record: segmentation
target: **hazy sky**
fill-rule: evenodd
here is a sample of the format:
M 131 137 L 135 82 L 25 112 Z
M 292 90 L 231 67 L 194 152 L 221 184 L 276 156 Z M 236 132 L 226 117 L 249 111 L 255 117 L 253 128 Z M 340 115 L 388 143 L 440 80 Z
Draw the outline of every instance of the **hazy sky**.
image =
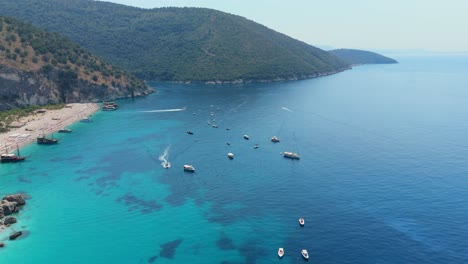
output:
M 318 0 L 111 0 L 111 2 L 146 8 L 174 6 L 206 7 L 242 16 L 255 21 L 275 30 L 313 45 L 328 45 L 338 48 L 385 49 L 422 49 L 436 51 L 468 51 L 468 0 Z

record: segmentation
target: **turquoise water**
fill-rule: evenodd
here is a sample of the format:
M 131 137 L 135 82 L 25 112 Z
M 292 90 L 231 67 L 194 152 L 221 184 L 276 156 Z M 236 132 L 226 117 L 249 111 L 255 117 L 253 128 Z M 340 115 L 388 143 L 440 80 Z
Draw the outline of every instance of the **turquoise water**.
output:
M 153 84 L 159 93 L 148 97 L 121 101 L 119 111 L 95 113 L 92 123 L 79 123 L 72 126 L 73 134 L 56 135 L 62 139 L 58 146 L 29 145 L 21 150 L 32 157 L 22 164 L 1 164 L 0 193 L 26 192 L 32 197 L 18 216 L 19 222 L 0 235 L 7 245 L 0 252 L 0 263 L 301 263 L 301 248 L 309 249 L 310 263 L 468 263 L 468 164 L 465 159 L 468 155 L 468 61 L 466 57 L 400 57 L 400 64 L 361 66 L 333 76 L 303 81 L 267 84 L 229 85 L 205 85 Z M 158 158 L 167 147 L 172 169 L 163 169 Z M 7 241 L 6 237 L 14 230 L 27 230 L 27 235 L 16 241 Z M 283 159 L 281 151 L 296 151 L 302 156 L 300 161 Z M 182 164 L 193 164 L 197 171 L 192 174 L 183 172 Z M 285 247 L 285 257 L 279 260 L 276 254 L 278 247 Z M 275 134 L 282 142 L 273 145 L 269 140 Z M 303 215 L 307 224 L 301 228 L 297 221 Z M 213 118 L 219 129 L 206 124 Z M 235 153 L 234 161 L 227 158 L 227 152 Z M 248 141 L 241 138 L 245 133 L 251 137 Z M 174 109 L 167 112 L 152 111 Z

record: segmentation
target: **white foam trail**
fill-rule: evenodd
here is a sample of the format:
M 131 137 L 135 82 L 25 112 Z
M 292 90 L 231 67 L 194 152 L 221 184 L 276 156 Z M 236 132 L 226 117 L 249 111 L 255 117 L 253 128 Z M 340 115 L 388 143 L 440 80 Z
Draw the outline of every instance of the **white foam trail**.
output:
M 283 106 L 282 108 L 281 106 L 282 109 L 286 111 L 293 112 L 293 111 L 288 108 Z
M 184 108 L 174 109 L 167 109 L 153 110 L 141 111 L 139 112 L 152 113 L 169 112 L 171 112 L 185 111 L 186 110 L 185 106 Z
M 162 155 L 160 155 L 158 159 L 161 161 L 161 166 L 164 166 L 162 167 L 167 168 L 171 166 L 170 162 L 168 161 L 169 155 L 169 153 L 170 145 L 166 147 Z

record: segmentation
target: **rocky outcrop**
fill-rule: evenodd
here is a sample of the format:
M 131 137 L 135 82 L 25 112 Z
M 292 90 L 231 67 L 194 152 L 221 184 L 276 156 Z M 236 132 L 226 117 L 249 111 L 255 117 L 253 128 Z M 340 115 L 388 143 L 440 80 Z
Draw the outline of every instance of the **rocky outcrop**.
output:
M 23 194 L 11 194 L 4 196 L 0 202 L 0 232 L 4 230 L 7 227 L 13 224 L 18 223 L 16 217 L 8 216 L 18 211 L 21 207 L 25 205 L 27 196 Z M 17 231 L 10 234 L 9 239 L 14 240 L 23 234 L 23 231 Z M 4 242 L 0 242 L 0 248 L 5 246 Z
M 13 202 L 5 201 L 7 200 L 2 200 L 1 202 L 0 200 L 0 205 L 2 209 L 3 213 L 4 216 L 9 215 L 15 212 L 17 203 Z
M 13 213 L 18 211 L 18 208 L 26 204 L 24 197 L 22 194 L 11 194 L 13 195 L 8 195 L 3 198 L 0 202 L 0 219 L 6 216 L 13 214 Z
M 24 195 L 20 194 L 11 194 L 13 195 L 8 195 L 3 198 L 2 200 L 5 200 L 11 202 L 16 202 L 18 206 L 22 206 L 26 204 L 26 202 L 24 198 Z
M 11 216 L 7 216 L 6 218 L 5 216 L 4 222 L 3 220 L 4 225 L 9 225 L 13 224 L 17 222 L 17 219 L 16 218 Z

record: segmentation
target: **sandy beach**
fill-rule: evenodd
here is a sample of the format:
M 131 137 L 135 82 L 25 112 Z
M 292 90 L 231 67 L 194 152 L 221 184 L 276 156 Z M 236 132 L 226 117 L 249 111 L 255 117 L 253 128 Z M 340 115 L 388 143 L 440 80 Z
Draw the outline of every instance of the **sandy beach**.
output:
M 9 132 L 0 134 L 0 152 L 4 153 L 6 147 L 10 153 L 15 150 L 17 145 L 21 147 L 35 141 L 38 136 L 51 134 L 76 122 L 94 113 L 99 109 L 99 105 L 95 103 L 75 103 L 71 104 L 67 104 L 64 108 L 57 110 L 47 110 L 43 113 L 35 113 L 21 119 L 19 123 L 26 123 L 22 126 L 17 128 L 11 128 Z

